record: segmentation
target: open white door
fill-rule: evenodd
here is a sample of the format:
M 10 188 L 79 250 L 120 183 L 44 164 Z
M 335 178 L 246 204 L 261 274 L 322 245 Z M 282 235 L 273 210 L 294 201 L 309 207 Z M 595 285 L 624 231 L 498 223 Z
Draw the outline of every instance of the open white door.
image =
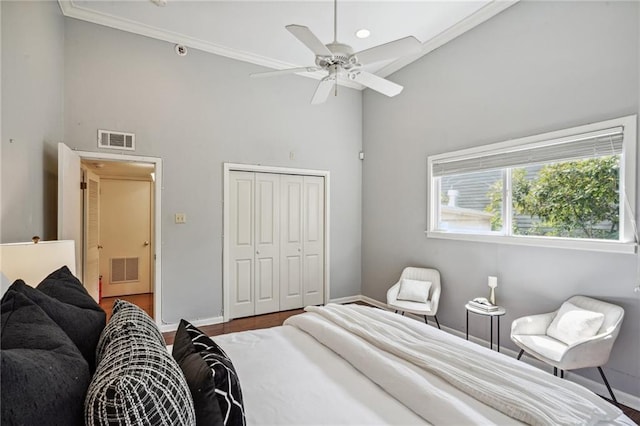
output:
M 67 146 L 63 143 L 58 143 L 58 240 L 75 240 L 76 262 L 76 276 L 82 278 L 83 269 L 82 252 L 83 243 L 82 238 L 82 193 L 81 186 L 82 174 L 80 162 L 80 156 L 75 153 Z
M 100 271 L 99 267 L 100 249 L 100 177 L 89 170 L 84 170 L 84 179 L 85 185 L 83 206 L 84 210 L 84 258 L 83 267 L 84 271 L 83 284 L 91 296 L 98 302 L 100 301 L 99 279 Z

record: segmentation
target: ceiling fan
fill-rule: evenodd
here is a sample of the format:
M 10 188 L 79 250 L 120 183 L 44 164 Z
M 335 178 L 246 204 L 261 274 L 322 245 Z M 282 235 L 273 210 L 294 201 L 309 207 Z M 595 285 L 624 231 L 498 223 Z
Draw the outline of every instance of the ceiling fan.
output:
M 320 82 L 311 100 L 311 104 L 319 104 L 325 102 L 334 87 L 337 96 L 337 79 L 348 79 L 390 97 L 397 95 L 403 90 L 402 86 L 383 78 L 362 69 L 363 65 L 417 53 L 421 50 L 421 42 L 413 36 L 406 37 L 354 53 L 351 46 L 337 42 L 337 0 L 334 0 L 334 41 L 328 44 L 323 44 L 308 27 L 299 25 L 287 25 L 286 29 L 314 53 L 316 66 L 302 67 L 251 74 L 251 77 L 268 77 L 287 74 L 323 71 L 328 73 Z

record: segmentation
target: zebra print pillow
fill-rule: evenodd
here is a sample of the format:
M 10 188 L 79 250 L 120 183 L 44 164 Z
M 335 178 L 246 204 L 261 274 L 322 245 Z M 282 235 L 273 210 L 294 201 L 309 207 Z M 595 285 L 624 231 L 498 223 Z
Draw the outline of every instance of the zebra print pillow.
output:
M 173 350 L 173 356 L 178 362 L 185 375 L 193 396 L 197 422 L 198 424 L 236 426 L 242 426 L 246 424 L 240 383 L 234 367 L 228 356 L 216 343 L 194 326 L 186 321 L 182 320 L 176 333 Z
M 107 325 L 99 342 L 97 355 L 98 365 L 85 399 L 85 424 L 89 426 L 104 425 L 193 426 L 196 422 L 192 398 L 182 371 L 166 349 L 162 336 L 153 322 L 139 307 L 119 300 L 114 308 L 115 313 Z

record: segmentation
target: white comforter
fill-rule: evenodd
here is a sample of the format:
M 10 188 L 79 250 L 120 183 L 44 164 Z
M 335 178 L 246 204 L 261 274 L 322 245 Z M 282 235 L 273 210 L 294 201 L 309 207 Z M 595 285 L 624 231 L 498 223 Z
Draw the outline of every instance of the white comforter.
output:
M 560 379 L 534 368 L 414 321 L 388 312 L 355 305 L 329 305 L 325 307 L 308 307 L 309 313 L 289 318 L 284 324 L 301 329 L 341 356 L 370 379 L 427 421 L 435 425 L 490 424 L 527 423 L 532 424 L 623 424 L 629 421 L 618 409 L 579 385 Z

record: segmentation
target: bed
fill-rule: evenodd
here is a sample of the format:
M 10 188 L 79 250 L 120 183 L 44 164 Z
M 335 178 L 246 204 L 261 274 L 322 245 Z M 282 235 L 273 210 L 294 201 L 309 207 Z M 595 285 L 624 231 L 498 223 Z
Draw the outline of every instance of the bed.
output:
M 221 335 L 213 338 L 227 353 L 235 365 L 242 387 L 247 425 L 362 424 L 432 424 L 439 425 L 494 424 L 635 424 L 616 407 L 579 385 L 559 378 L 521 362 L 408 318 L 375 308 L 353 305 L 330 305 L 323 307 L 308 307 L 306 313 L 290 317 L 281 327 Z

